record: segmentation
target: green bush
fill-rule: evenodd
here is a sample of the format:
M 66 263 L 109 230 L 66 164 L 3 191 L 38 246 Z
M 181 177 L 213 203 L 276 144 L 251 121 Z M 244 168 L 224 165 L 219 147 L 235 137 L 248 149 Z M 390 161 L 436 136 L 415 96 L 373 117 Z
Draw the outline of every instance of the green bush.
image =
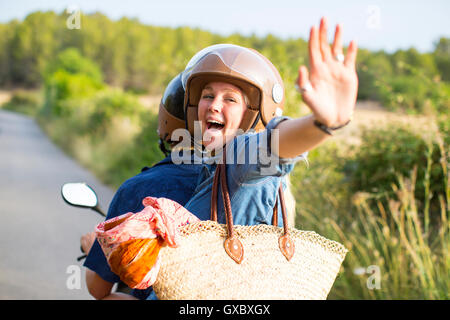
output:
M 143 108 L 139 103 L 135 95 L 130 93 L 126 93 L 120 89 L 108 89 L 99 92 L 92 100 L 94 106 L 91 111 L 88 126 L 96 131 L 101 133 L 105 131 L 113 118 L 113 117 L 118 116 L 133 118 L 138 118 L 141 112 L 143 112 Z
M 430 80 L 424 81 L 423 77 L 419 75 L 401 75 L 388 78 L 384 78 L 383 81 L 377 80 L 375 82 L 378 93 L 378 98 L 384 106 L 392 110 L 404 110 L 409 113 L 421 114 L 446 113 L 450 112 L 450 101 L 449 84 Z
M 345 171 L 349 181 L 349 186 L 353 192 L 367 192 L 385 196 L 392 193 L 392 186 L 397 184 L 398 176 L 408 176 L 413 169 L 417 168 L 417 178 L 415 187 L 416 199 L 423 204 L 426 196 L 432 196 L 431 207 L 434 211 L 439 210 L 439 195 L 445 195 L 445 187 L 442 183 L 444 179 L 444 173 L 439 161 L 443 155 L 443 151 L 436 140 L 428 141 L 417 132 L 406 127 L 391 125 L 391 126 L 374 130 L 364 130 L 362 134 L 362 145 L 357 148 L 353 158 L 346 163 Z M 428 187 L 430 192 L 425 192 Z M 425 173 L 429 171 L 429 176 Z
M 40 115 L 38 119 L 41 125 L 52 139 L 69 154 L 83 165 L 91 170 L 103 181 L 117 187 L 124 178 L 124 173 L 138 172 L 141 167 L 130 165 L 141 158 L 134 159 L 134 141 L 136 137 L 142 130 L 143 123 L 154 123 L 155 115 L 150 116 L 150 120 L 146 119 L 148 116 L 143 106 L 139 103 L 134 95 L 118 89 L 108 88 L 97 92 L 94 96 L 82 99 L 75 98 L 59 101 L 66 110 L 72 110 L 71 112 L 59 117 L 54 116 L 49 118 Z M 136 145 L 137 149 L 150 145 L 153 141 L 146 141 L 140 145 Z M 141 157 L 139 149 L 136 156 Z M 151 137 L 156 142 L 156 137 Z M 126 160 L 122 160 L 124 157 L 130 161 Z
M 72 104 L 65 104 L 64 101 L 71 99 L 81 100 L 82 99 L 92 97 L 96 92 L 102 88 L 102 86 L 86 75 L 82 74 L 71 74 L 63 70 L 58 70 L 46 79 L 45 86 L 45 107 L 51 115 L 58 116 L 66 116 L 71 114 L 77 106 Z
M 75 158 L 94 172 L 104 181 L 116 186 L 125 178 L 125 174 L 135 174 L 140 169 L 139 165 L 132 165 L 142 157 L 147 164 L 146 150 L 142 155 L 140 149 L 144 145 L 151 144 L 154 139 L 157 147 L 157 138 L 152 136 L 141 144 L 134 143 L 135 136 L 140 133 L 142 123 L 148 122 L 143 115 L 147 116 L 143 107 L 134 94 L 125 92 L 121 89 L 108 87 L 103 84 L 100 69 L 94 62 L 80 55 L 76 49 L 67 49 L 59 54 L 55 60 L 47 69 L 45 75 L 45 102 L 43 111 L 39 116 L 39 121 L 54 141 Z M 152 115 L 148 121 L 150 127 L 154 126 L 155 115 Z M 138 158 L 133 157 L 137 150 Z M 153 131 L 156 133 L 156 126 Z
M 102 75 L 98 66 L 92 61 L 84 57 L 75 49 L 67 49 L 59 54 L 54 61 L 51 61 L 44 75 L 44 90 L 45 96 L 44 109 L 45 115 L 64 116 L 70 115 L 78 105 L 76 104 L 68 104 L 63 102 L 71 99 L 80 100 L 94 96 L 97 92 L 105 87 L 102 80 Z
M 87 58 L 82 56 L 78 49 L 74 48 L 69 48 L 60 52 L 53 61 L 50 61 L 44 73 L 44 78 L 60 70 L 63 70 L 69 74 L 75 75 L 76 74 L 81 74 L 85 75 L 93 81 L 94 83 L 101 84 L 103 83 L 103 78 L 101 70 L 97 64 L 93 61 Z

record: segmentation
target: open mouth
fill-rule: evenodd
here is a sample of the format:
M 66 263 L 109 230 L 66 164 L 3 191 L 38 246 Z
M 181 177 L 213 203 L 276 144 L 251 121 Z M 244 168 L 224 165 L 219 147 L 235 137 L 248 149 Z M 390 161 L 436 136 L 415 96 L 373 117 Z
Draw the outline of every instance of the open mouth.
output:
M 208 120 L 207 123 L 207 129 L 210 130 L 208 129 L 222 130 L 224 128 L 225 124 L 221 122 L 213 120 Z

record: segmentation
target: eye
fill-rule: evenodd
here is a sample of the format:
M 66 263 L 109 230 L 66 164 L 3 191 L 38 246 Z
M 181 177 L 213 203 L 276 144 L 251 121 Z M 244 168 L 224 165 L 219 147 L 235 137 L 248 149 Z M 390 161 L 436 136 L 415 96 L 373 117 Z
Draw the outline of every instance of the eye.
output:
M 236 95 L 232 94 L 228 94 L 224 96 L 224 100 L 225 100 L 232 103 L 238 103 L 240 100 Z
M 206 99 L 214 99 L 214 96 L 211 94 L 205 94 L 201 96 L 203 97 L 201 98 Z

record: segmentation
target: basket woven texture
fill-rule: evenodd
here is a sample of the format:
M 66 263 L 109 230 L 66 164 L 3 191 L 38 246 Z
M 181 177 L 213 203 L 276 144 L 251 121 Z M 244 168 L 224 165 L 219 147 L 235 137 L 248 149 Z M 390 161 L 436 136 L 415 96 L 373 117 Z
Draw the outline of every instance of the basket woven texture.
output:
M 229 257 L 224 249 L 224 241 L 227 236 L 226 226 L 213 221 L 204 221 L 188 225 L 181 228 L 178 248 L 163 247 L 160 252 L 162 265 L 153 288 L 159 299 L 217 299 L 221 300 L 236 299 L 242 300 L 251 299 L 292 299 L 296 300 L 305 299 L 326 299 L 348 250 L 342 244 L 327 239 L 312 231 L 300 231 L 293 228 L 289 229 L 291 237 L 295 244 L 295 253 L 290 262 L 285 258 L 278 247 L 278 239 L 283 232 L 283 228 L 267 225 L 244 226 L 234 225 L 234 232 L 242 243 L 245 251 L 244 260 L 239 265 Z
M 329 240 L 311 231 L 302 231 L 288 227 L 286 210 L 281 184 L 279 191 L 279 198 L 282 210 L 283 228 L 277 227 L 275 207 L 273 217 L 273 225 L 234 226 L 226 175 L 226 148 L 223 149 L 223 164 L 218 164 L 213 181 L 211 201 L 211 220 L 186 225 L 180 229 L 179 247 L 175 248 L 164 247 L 160 250 L 161 266 L 158 277 L 153 287 L 159 299 L 210 299 L 227 300 L 231 299 L 246 300 L 265 299 L 263 300 L 309 299 L 313 300 L 326 299 L 338 273 L 347 251 L 345 247 L 337 242 Z M 226 225 L 217 223 L 217 197 L 219 186 L 219 179 L 226 217 Z

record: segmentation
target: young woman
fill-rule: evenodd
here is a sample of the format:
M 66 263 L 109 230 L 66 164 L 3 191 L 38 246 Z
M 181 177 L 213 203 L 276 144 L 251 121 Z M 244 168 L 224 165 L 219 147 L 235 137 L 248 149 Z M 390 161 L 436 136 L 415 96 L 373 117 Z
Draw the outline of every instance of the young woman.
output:
M 187 128 L 193 133 L 195 121 L 199 121 L 202 132 L 202 144 L 207 151 L 215 150 L 216 159 L 206 158 L 199 184 L 192 199 L 184 206 L 204 221 L 210 218 L 212 184 L 217 161 L 221 158 L 221 147 L 227 147 L 227 178 L 234 224 L 249 225 L 262 223 L 271 224 L 273 209 L 277 202 L 277 194 L 280 183 L 286 188 L 285 177 L 293 168 L 297 161 L 304 158 L 307 152 L 322 143 L 331 136 L 332 131 L 345 125 L 351 120 L 355 106 L 358 83 L 355 66 L 357 48 L 355 43 L 351 42 L 344 57 L 341 36 L 341 27 L 337 25 L 332 48 L 327 41 L 327 21 L 322 17 L 319 28 L 311 27 L 309 46 L 310 72 L 304 65 L 299 68 L 298 86 L 305 102 L 312 111 L 311 115 L 295 119 L 280 116 L 284 100 L 283 84 L 277 71 L 269 61 L 254 50 L 232 45 L 217 45 L 197 54 L 187 66 L 183 79 L 185 90 L 185 101 Z M 219 200 L 218 219 L 221 224 L 225 221 L 223 208 Z M 240 134 L 263 124 L 265 130 Z

